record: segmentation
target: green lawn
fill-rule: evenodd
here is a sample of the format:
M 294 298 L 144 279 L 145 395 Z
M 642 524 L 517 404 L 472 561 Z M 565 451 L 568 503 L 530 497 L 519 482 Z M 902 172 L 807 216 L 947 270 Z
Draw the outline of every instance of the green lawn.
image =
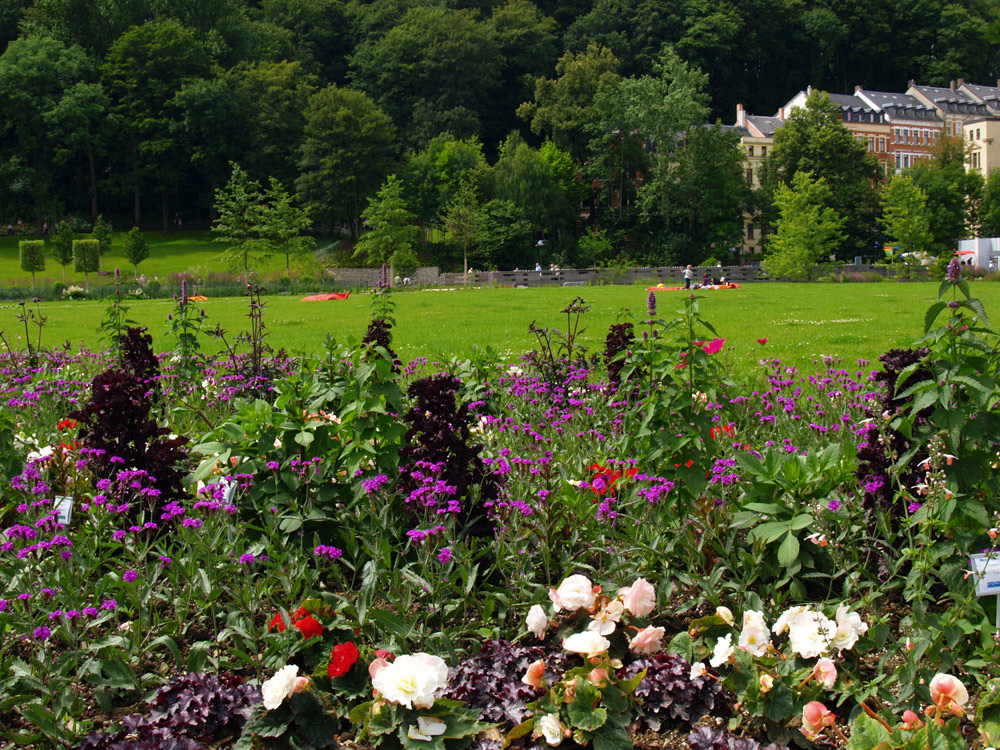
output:
M 219 254 L 226 248 L 222 244 L 212 242 L 211 232 L 187 232 L 166 234 L 155 232 L 144 232 L 151 251 L 150 256 L 138 266 L 139 272 L 151 279 L 156 277 L 165 278 L 172 274 L 195 268 L 211 270 L 229 270 L 219 262 Z M 18 241 L 30 238 L 2 236 L 0 240 L 0 286 L 30 286 L 30 275 L 20 269 Z M 112 271 L 117 265 L 128 278 L 132 276 L 132 265 L 121 255 L 125 232 L 117 229 L 112 236 L 112 248 L 102 261 L 105 271 Z M 46 270 L 36 275 L 36 283 L 40 285 L 51 284 L 62 280 L 62 267 L 54 261 L 47 251 Z M 258 272 L 279 271 L 284 269 L 284 256 L 271 258 L 255 267 Z M 84 275 L 75 273 L 71 263 L 66 269 L 68 282 L 84 286 Z M 77 239 L 91 238 L 89 234 L 78 234 Z M 96 283 L 96 277 L 91 274 L 91 281 Z
M 854 284 L 753 284 L 732 292 L 704 292 L 700 309 L 727 341 L 723 354 L 736 371 L 743 371 L 762 356 L 777 357 L 810 372 L 821 355 L 833 355 L 852 367 L 858 358 L 873 360 L 887 349 L 912 343 L 922 332 L 923 313 L 937 295 L 936 282 Z M 646 291 L 641 287 L 603 286 L 585 288 L 477 289 L 450 291 L 410 291 L 394 295 L 396 310 L 395 349 L 404 360 L 419 356 L 468 355 L 476 345 L 490 345 L 513 360 L 533 344 L 528 323 L 566 329 L 566 316 L 559 313 L 578 293 L 592 308 L 584 318 L 583 342 L 595 352 L 602 350 L 604 335 L 625 306 L 645 317 Z M 361 338 L 370 315 L 368 294 L 354 294 L 348 301 L 302 302 L 298 297 L 268 296 L 265 317 L 271 345 L 293 352 L 321 350 L 327 331 L 340 341 Z M 97 327 L 104 310 L 104 302 L 44 302 L 41 309 L 48 319 L 42 342 L 50 347 L 68 340 L 72 346 L 99 347 Z M 133 302 L 130 317 L 150 329 L 158 349 L 170 349 L 165 320 L 175 305 L 170 299 Z M 218 323 L 232 335 L 246 327 L 246 300 L 226 297 L 196 304 L 205 309 L 213 326 Z M 993 320 L 1000 317 L 1000 285 L 982 282 L 971 287 Z M 9 340 L 23 332 L 14 318 L 17 304 L 0 304 L 0 329 Z M 683 292 L 663 292 L 658 295 L 660 317 L 671 318 L 683 305 Z M 765 346 L 755 340 L 767 338 Z

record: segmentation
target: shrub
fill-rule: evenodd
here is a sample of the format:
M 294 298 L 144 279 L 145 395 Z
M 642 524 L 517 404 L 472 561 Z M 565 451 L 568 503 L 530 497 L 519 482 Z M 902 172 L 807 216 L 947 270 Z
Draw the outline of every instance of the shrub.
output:
M 35 274 L 45 269 L 45 245 L 43 240 L 24 240 L 19 243 L 20 263 L 21 269 L 32 274 L 32 291 L 34 291 L 35 285 Z
M 85 240 L 74 240 L 72 245 L 75 271 L 84 273 L 89 287 L 89 273 L 98 271 L 100 262 L 100 246 L 98 240 L 92 239 Z

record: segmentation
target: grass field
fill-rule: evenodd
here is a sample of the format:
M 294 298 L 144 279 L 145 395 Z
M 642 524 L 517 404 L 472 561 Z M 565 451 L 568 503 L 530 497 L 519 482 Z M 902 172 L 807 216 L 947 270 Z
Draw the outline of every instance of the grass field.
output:
M 937 296 L 936 282 L 864 284 L 752 284 L 733 292 L 704 292 L 700 309 L 727 342 L 723 354 L 737 372 L 744 371 L 762 356 L 777 357 L 808 371 L 822 355 L 833 355 L 851 367 L 858 358 L 872 360 L 891 347 L 909 345 L 921 335 L 924 310 Z M 594 352 L 601 352 L 606 331 L 626 306 L 645 318 L 646 292 L 642 287 L 604 286 L 587 288 L 483 289 L 448 291 L 409 291 L 396 295 L 394 346 L 403 359 L 471 354 L 475 347 L 488 345 L 514 360 L 534 343 L 528 329 L 529 323 L 566 330 L 566 316 L 559 313 L 578 293 L 593 308 L 584 316 L 582 341 Z M 368 294 L 353 294 L 349 300 L 332 302 L 301 302 L 298 297 L 268 296 L 265 317 L 271 346 L 294 352 L 321 351 L 328 331 L 339 341 L 360 340 L 370 316 Z M 54 346 L 67 341 L 74 347 L 100 347 L 97 328 L 104 311 L 104 302 L 42 302 L 42 313 L 49 318 L 43 333 L 43 345 Z M 172 300 L 134 301 L 129 317 L 149 329 L 159 350 L 170 349 L 170 340 L 166 338 L 167 316 L 175 306 Z M 231 336 L 246 328 L 246 299 L 222 298 L 200 303 L 213 326 L 218 322 Z M 971 287 L 992 319 L 1000 318 L 1000 285 L 983 282 Z M 11 342 L 24 332 L 14 317 L 18 305 L 9 303 L 0 306 L 0 329 Z M 683 305 L 683 292 L 663 292 L 659 294 L 659 317 L 670 319 Z M 217 349 L 214 339 L 203 342 L 206 349 Z M 765 346 L 755 340 L 767 338 Z
M 138 266 L 138 271 L 151 279 L 155 277 L 165 278 L 172 274 L 195 268 L 214 270 L 228 270 L 219 262 L 219 255 L 224 249 L 224 245 L 212 242 L 211 232 L 189 232 L 166 234 L 155 232 L 144 232 L 150 247 L 150 256 Z M 30 286 L 31 277 L 20 268 L 18 242 L 31 237 L 3 236 L 0 240 L 0 285 Z M 133 266 L 121 255 L 125 232 L 116 230 L 112 236 L 112 248 L 103 258 L 103 267 L 108 272 L 119 266 L 124 276 L 132 278 Z M 61 267 L 47 253 L 45 270 L 36 275 L 36 284 L 41 285 L 50 285 L 63 279 Z M 284 270 L 285 260 L 283 256 L 271 258 L 255 267 L 260 273 Z M 71 263 L 67 268 L 67 282 L 84 286 L 84 274 L 75 273 Z M 90 234 L 78 234 L 77 239 L 90 238 Z M 91 283 L 96 281 L 95 275 L 91 275 Z

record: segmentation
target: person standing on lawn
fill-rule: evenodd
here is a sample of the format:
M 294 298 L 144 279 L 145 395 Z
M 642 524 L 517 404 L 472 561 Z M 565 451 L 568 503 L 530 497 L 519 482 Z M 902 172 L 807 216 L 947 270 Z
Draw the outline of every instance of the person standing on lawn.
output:
M 684 277 L 685 284 L 684 289 L 690 289 L 694 273 L 691 265 L 687 265 L 683 273 Z

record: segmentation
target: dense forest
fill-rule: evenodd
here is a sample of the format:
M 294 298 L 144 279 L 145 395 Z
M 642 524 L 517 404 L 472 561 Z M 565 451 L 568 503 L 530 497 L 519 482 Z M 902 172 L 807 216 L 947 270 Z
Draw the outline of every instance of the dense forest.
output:
M 473 230 L 476 265 L 508 267 L 529 262 L 524 248 L 547 247 L 545 259 L 563 264 L 608 262 L 621 255 L 648 262 L 694 262 L 739 244 L 745 208 L 767 220 L 773 213 L 773 189 L 751 196 L 734 133 L 706 123 L 733 121 L 737 102 L 753 113 L 771 114 L 800 89 L 905 91 L 907 79 L 940 86 L 957 77 L 992 84 L 1000 70 L 1000 5 L 994 0 L 740 0 L 539 0 L 429 2 L 421 0 L 0 0 L 0 222 L 36 227 L 70 216 L 85 222 L 98 213 L 151 228 L 208 225 L 218 189 L 226 185 L 235 162 L 262 185 L 276 179 L 309 211 L 318 232 L 359 236 L 370 199 L 397 200 L 419 226 L 448 228 L 454 237 Z M 874 247 L 877 196 L 871 195 L 866 216 L 845 256 Z M 380 192 L 395 173 L 398 196 Z

